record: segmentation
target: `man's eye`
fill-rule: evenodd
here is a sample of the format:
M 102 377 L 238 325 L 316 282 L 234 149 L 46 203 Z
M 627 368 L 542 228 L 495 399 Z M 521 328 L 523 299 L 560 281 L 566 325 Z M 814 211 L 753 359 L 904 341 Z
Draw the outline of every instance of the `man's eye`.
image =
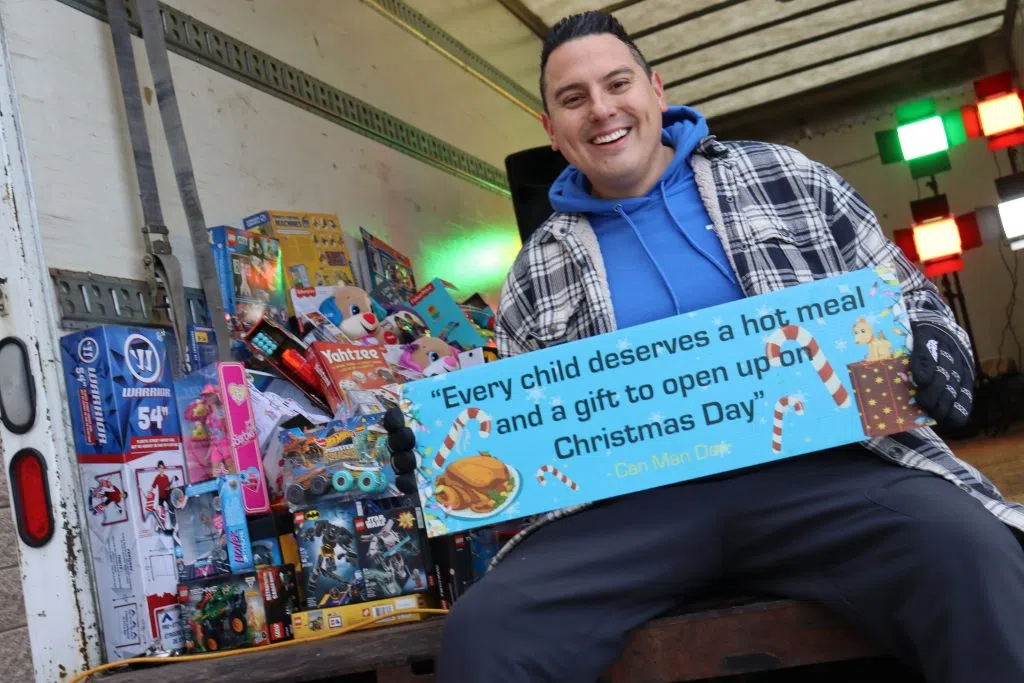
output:
M 620 80 L 622 81 L 617 81 L 613 84 L 613 88 L 616 89 L 621 89 L 628 86 L 629 82 L 625 80 Z
M 580 103 L 584 99 L 580 96 L 571 96 L 566 98 L 562 102 L 563 106 L 573 106 Z

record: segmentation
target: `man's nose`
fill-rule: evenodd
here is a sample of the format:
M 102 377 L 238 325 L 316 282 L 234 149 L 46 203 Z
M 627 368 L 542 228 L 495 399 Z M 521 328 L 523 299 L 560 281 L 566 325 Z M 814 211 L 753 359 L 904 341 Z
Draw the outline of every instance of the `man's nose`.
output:
M 605 119 L 613 115 L 616 110 L 615 104 L 613 98 L 604 93 L 595 93 L 591 98 L 590 114 L 593 119 L 598 120 Z

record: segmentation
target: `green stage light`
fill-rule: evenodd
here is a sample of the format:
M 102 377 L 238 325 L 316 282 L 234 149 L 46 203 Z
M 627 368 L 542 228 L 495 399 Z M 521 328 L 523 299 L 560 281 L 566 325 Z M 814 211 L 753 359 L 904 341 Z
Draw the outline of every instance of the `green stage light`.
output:
M 948 150 L 949 144 L 942 118 L 936 115 L 919 121 L 899 126 L 897 131 L 903 159 L 908 161 Z

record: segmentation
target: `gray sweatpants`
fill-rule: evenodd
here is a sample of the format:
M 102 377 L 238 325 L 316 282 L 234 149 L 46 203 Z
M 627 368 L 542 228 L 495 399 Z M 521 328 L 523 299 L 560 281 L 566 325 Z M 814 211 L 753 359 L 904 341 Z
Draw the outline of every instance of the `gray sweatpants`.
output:
M 966 493 L 937 476 L 889 464 L 861 448 L 853 446 L 787 460 L 733 476 L 666 487 L 608 501 L 540 529 L 462 596 L 446 619 L 437 683 L 594 683 L 615 660 L 630 630 L 725 582 L 744 592 L 811 600 L 832 609 L 900 659 L 922 672 L 930 683 L 1019 683 L 1024 680 L 1024 553 L 1012 532 Z

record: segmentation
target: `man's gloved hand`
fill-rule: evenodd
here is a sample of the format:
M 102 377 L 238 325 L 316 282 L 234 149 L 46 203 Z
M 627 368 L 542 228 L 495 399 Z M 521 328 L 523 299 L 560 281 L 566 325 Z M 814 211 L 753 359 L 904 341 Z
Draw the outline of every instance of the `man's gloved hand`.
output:
M 974 371 L 973 362 L 965 356 L 959 345 L 949 333 L 931 324 L 918 324 L 913 327 L 914 344 L 911 360 L 912 377 L 917 389 L 918 404 L 935 420 L 953 427 L 962 427 L 967 424 L 973 403 Z
M 415 472 L 417 465 L 417 457 L 414 451 L 416 444 L 415 434 L 405 423 L 404 415 L 399 408 L 391 408 L 386 411 L 381 423 L 388 435 L 388 446 L 391 453 L 391 463 L 396 475 L 396 487 L 405 494 L 414 494 L 417 490 Z

